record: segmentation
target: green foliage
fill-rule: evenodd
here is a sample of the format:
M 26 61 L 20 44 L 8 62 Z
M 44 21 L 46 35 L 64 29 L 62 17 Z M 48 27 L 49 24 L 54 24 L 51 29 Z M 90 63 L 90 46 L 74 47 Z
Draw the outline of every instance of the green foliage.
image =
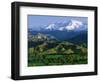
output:
M 68 54 L 73 54 L 75 52 L 71 49 L 69 49 L 65 52 Z
M 28 51 L 29 56 L 33 56 L 35 53 L 33 52 L 35 52 L 34 48 L 29 48 Z
M 38 66 L 53 65 L 66 65 L 81 64 L 85 64 L 89 63 L 87 61 L 88 57 L 87 59 L 88 55 L 87 57 L 87 47 L 86 43 L 79 44 L 75 44 L 65 41 L 59 42 L 61 41 L 43 41 L 45 42 L 38 43 L 33 47 L 29 47 L 28 50 L 28 66 Z M 33 42 L 30 43 L 33 44 L 34 44 L 34 40 Z

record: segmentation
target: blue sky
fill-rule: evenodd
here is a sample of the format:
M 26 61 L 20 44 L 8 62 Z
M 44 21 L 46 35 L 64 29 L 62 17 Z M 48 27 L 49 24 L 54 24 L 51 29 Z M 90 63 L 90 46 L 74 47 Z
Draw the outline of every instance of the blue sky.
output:
M 86 17 L 80 17 L 66 16 L 54 16 L 40 15 L 28 15 L 28 28 L 33 28 L 34 30 L 38 30 L 39 28 L 44 26 L 47 25 L 54 23 L 60 22 L 64 22 L 64 21 L 68 22 L 68 21 L 73 19 L 76 20 L 80 21 L 86 24 L 87 24 L 88 20 L 88 18 Z

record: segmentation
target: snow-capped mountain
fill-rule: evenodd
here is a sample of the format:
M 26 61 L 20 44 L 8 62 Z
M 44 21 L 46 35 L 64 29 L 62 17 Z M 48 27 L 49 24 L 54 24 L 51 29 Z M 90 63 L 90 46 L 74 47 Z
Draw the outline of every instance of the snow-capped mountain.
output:
M 75 30 L 81 28 L 82 28 L 83 24 L 81 21 L 73 20 L 71 20 L 68 25 L 64 27 L 60 27 L 59 30 Z
M 84 22 L 76 20 L 75 20 L 71 20 L 68 22 L 65 23 L 67 24 L 63 23 L 57 24 L 59 23 L 49 24 L 48 26 L 44 27 L 45 30 L 54 31 L 55 30 L 64 31 L 68 30 L 66 31 L 79 30 L 86 30 L 87 28 L 87 26 L 82 23 Z
M 61 22 L 52 23 L 47 25 L 41 26 L 41 29 L 39 30 L 35 30 L 31 28 L 28 29 L 28 35 L 30 39 L 31 41 L 31 39 L 35 41 L 39 41 L 50 40 L 59 40 L 57 41 L 69 40 L 74 42 L 75 40 L 75 42 L 83 40 L 82 41 L 86 40 L 84 41 L 86 41 L 87 37 L 87 24 L 81 21 L 77 20 L 71 20 L 67 21 Z M 74 38 L 77 37 L 77 39 Z
M 55 24 L 52 24 L 48 25 L 46 28 L 45 26 L 45 30 L 50 30 L 51 31 L 52 30 L 56 30 L 56 25 Z

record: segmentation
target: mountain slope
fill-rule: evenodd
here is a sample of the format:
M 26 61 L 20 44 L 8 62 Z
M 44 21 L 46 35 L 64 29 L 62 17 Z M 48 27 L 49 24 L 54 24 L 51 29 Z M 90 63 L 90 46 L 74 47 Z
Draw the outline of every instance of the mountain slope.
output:
M 66 22 L 62 23 L 64 22 L 58 23 L 52 23 L 48 25 L 45 27 L 43 27 L 45 28 L 41 30 L 43 30 L 47 31 L 45 30 L 50 31 L 58 30 L 61 31 L 66 31 L 64 30 L 70 31 L 75 30 L 73 31 L 77 30 L 75 31 L 80 30 L 86 30 L 87 27 L 88 26 L 81 21 L 75 20 L 71 20 L 68 22 Z
M 81 33 L 88 32 L 86 31 L 59 31 L 55 30 L 57 31 L 30 31 L 30 34 L 34 35 L 33 36 L 38 34 L 39 33 L 46 35 L 46 36 L 51 38 L 51 37 L 61 41 L 63 40 L 67 40 L 81 34 Z
M 88 39 L 87 34 L 87 32 L 84 32 L 76 36 L 69 39 L 68 41 L 70 41 L 70 42 L 78 44 L 83 43 L 87 43 L 87 37 Z

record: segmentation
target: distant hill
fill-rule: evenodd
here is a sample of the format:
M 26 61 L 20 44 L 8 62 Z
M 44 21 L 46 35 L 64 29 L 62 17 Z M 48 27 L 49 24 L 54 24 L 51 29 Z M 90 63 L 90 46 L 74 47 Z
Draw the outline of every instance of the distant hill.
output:
M 30 35 L 29 33 L 28 37 L 29 35 L 28 40 L 31 41 L 46 41 L 51 40 L 55 40 L 57 39 L 53 36 L 52 36 L 49 34 L 38 33 L 35 35 Z
M 51 37 L 57 39 L 57 40 L 60 40 L 60 41 L 67 40 L 74 38 L 75 37 L 80 35 L 80 36 L 85 36 L 87 31 L 29 31 L 29 34 L 33 35 L 34 36 L 34 35 L 37 35 L 38 33 L 43 34 L 49 38 L 51 38 Z M 80 34 L 81 34 L 81 35 Z M 85 34 L 85 35 L 84 34 Z M 30 36 L 30 35 L 29 36 Z
M 78 35 L 69 39 L 68 41 L 74 43 L 78 44 L 83 43 L 87 43 L 88 38 L 87 40 L 88 37 L 87 32 L 82 32 L 84 33 L 81 33 Z

